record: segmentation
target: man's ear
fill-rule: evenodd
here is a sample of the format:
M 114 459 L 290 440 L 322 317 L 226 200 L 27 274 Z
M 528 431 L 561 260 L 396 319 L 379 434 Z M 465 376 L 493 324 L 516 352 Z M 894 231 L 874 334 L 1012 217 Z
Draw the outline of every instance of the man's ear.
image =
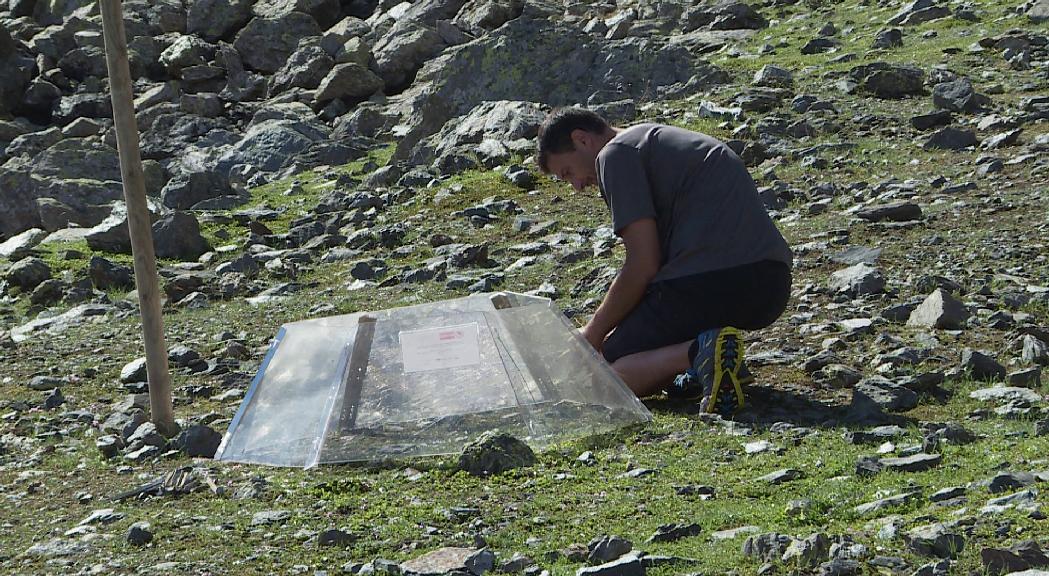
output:
M 571 133 L 571 139 L 576 150 L 577 149 L 586 149 L 592 140 L 593 135 L 582 129 L 576 128 Z

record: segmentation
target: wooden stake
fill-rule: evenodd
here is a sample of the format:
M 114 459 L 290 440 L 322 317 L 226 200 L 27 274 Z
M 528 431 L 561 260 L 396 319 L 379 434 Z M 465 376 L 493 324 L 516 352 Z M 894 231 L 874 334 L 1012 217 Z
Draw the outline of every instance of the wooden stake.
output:
M 113 112 L 134 262 L 135 278 L 143 327 L 152 420 L 161 434 L 171 438 L 179 431 L 174 420 L 161 308 L 159 284 L 152 238 L 152 224 L 145 193 L 145 186 L 134 107 L 121 0 L 100 0 L 103 30 Z

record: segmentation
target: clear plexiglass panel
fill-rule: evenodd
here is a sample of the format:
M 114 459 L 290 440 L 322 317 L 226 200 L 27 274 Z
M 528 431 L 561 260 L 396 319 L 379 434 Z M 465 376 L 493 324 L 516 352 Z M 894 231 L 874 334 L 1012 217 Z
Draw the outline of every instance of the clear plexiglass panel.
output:
M 560 440 L 600 433 L 652 418 L 645 407 L 583 339 L 549 300 L 510 293 L 480 295 L 409 307 L 296 322 L 282 327 L 221 444 L 217 459 L 287 466 L 310 466 L 327 463 L 383 460 L 454 453 L 488 430 L 506 431 L 538 448 Z

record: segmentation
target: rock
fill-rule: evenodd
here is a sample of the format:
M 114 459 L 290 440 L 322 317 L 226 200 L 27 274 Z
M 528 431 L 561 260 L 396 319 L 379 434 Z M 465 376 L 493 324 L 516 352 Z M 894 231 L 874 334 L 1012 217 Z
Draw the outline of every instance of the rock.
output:
M 793 84 L 793 74 L 787 69 L 772 65 L 766 65 L 757 71 L 753 79 L 752 84 L 759 86 L 790 88 Z
M 484 434 L 476 440 L 465 447 L 459 459 L 459 468 L 474 476 L 485 476 L 523 467 L 531 466 L 537 462 L 535 455 L 526 444 L 510 435 L 503 433 L 494 433 L 490 432 Z
M 126 266 L 116 264 L 100 256 L 92 256 L 89 262 L 88 269 L 88 275 L 91 280 L 93 285 L 98 289 L 104 291 L 113 288 L 130 288 L 133 284 L 133 273 L 131 268 Z
M 903 201 L 864 207 L 856 212 L 856 216 L 862 219 L 872 222 L 890 221 L 897 222 L 917 220 L 921 219 L 923 214 L 921 208 L 916 204 L 910 202 Z
M 193 172 L 177 175 L 168 181 L 161 192 L 161 196 L 164 206 L 177 210 L 186 210 L 201 202 L 222 196 L 232 195 L 234 192 L 227 178 L 217 172 L 211 171 L 193 171 Z
M 591 564 L 599 564 L 611 561 L 619 558 L 631 552 L 633 548 L 632 542 L 617 536 L 609 536 L 605 535 L 592 539 L 587 545 L 588 550 L 587 561 Z
M 1026 388 L 1018 387 L 996 386 L 989 388 L 981 389 L 970 392 L 969 397 L 976 400 L 985 401 L 1005 402 L 1018 401 L 1033 404 L 1040 402 L 1042 399 L 1041 395 L 1034 391 Z
M 90 546 L 85 542 L 73 540 L 53 539 L 46 542 L 36 543 L 22 553 L 27 556 L 33 556 L 43 558 L 60 558 L 84 556 L 90 551 Z
M 911 95 L 919 95 L 923 92 L 924 80 L 924 72 L 920 69 L 910 66 L 904 66 L 880 62 L 853 67 L 849 72 L 849 77 L 855 84 L 856 88 L 879 98 L 890 99 L 902 98 Z
M 216 170 L 221 174 L 228 174 L 236 165 L 251 165 L 262 171 L 269 172 L 277 172 L 293 164 L 304 153 L 316 144 L 328 141 L 328 130 L 311 122 L 284 118 L 272 118 L 253 122 L 241 139 L 226 150 L 216 161 Z M 360 154 L 354 154 L 349 158 L 339 158 L 337 163 L 347 163 Z M 304 164 L 300 160 L 299 167 Z
M 781 559 L 784 563 L 795 564 L 808 567 L 813 567 L 826 559 L 830 547 L 830 543 L 826 535 L 822 533 L 815 533 L 803 539 L 794 539 L 784 552 Z
M 344 547 L 352 545 L 357 539 L 356 535 L 337 529 L 328 529 L 318 533 L 317 540 L 318 546 L 325 547 L 336 547 L 334 546 Z
M 919 327 L 949 329 L 960 329 L 969 316 L 969 312 L 963 304 L 943 289 L 937 289 L 924 300 L 911 314 L 906 325 Z
M 869 377 L 856 384 L 854 388 L 849 413 L 856 417 L 863 415 L 876 415 L 882 411 L 896 412 L 910 410 L 918 405 L 918 395 L 911 390 L 899 384 L 881 377 Z
M 266 526 L 276 524 L 282 524 L 291 518 L 291 512 L 284 510 L 269 510 L 267 511 L 261 511 L 254 514 L 251 520 L 250 525 L 254 527 L 261 526 Z
M 126 210 L 122 208 L 114 211 L 99 224 L 88 230 L 84 237 L 89 247 L 94 250 L 122 254 L 130 254 L 132 250 L 128 226 Z
M 452 547 L 437 550 L 401 564 L 402 573 L 406 576 L 439 576 L 450 573 L 467 574 L 480 576 L 493 568 L 495 560 L 495 556 L 489 549 L 450 548 Z
M 184 429 L 171 441 L 171 447 L 182 452 L 190 457 L 213 458 L 224 435 L 207 426 L 198 424 Z
M 1032 388 L 1038 388 L 1041 384 L 1041 366 L 1034 366 L 1029 368 L 1010 372 L 1006 377 L 1006 384 L 1010 386 L 1014 386 Z
M 967 348 L 962 352 L 960 369 L 965 372 L 969 373 L 974 379 L 981 380 L 1003 380 L 1006 376 L 1006 369 L 993 358 L 978 351 Z
M 162 217 L 153 224 L 152 231 L 155 253 L 158 258 L 167 258 L 185 261 L 195 260 L 212 248 L 200 232 L 199 224 L 195 216 L 191 212 L 175 211 Z
M 949 8 L 945 6 L 938 6 L 934 0 L 916 0 L 906 5 L 895 15 L 887 22 L 891 25 L 915 25 L 949 16 L 951 12 Z
M 579 568 L 576 572 L 576 576 L 644 576 L 645 571 L 640 560 L 636 555 L 629 554 L 616 560 L 596 566 L 592 566 Z
M 18 261 L 30 256 L 32 249 L 36 247 L 43 239 L 47 237 L 47 232 L 38 228 L 31 228 L 8 239 L 0 244 L 0 258 L 7 259 L 13 261 Z
M 186 29 L 187 33 L 196 35 L 209 42 L 215 42 L 229 39 L 251 19 L 251 8 L 252 2 L 248 0 L 197 0 L 187 4 Z
M 756 480 L 763 482 L 776 485 L 781 484 L 805 477 L 802 471 L 788 468 L 775 471 L 759 478 Z
M 871 46 L 874 49 L 889 49 L 903 46 L 903 34 L 901 30 L 894 28 L 880 30 L 876 35 Z
M 687 525 L 677 524 L 668 524 L 659 526 L 656 531 L 647 541 L 649 543 L 666 542 L 670 542 L 699 535 L 702 531 L 701 527 L 697 524 L 692 523 Z
M 146 357 L 141 357 L 126 364 L 121 370 L 119 379 L 122 383 L 145 382 L 147 378 L 146 361 Z
M 885 279 L 878 269 L 865 263 L 859 263 L 831 274 L 828 285 L 832 291 L 839 292 L 854 296 L 873 294 L 883 291 L 885 286 Z
M 962 552 L 965 542 L 964 537 L 951 531 L 944 524 L 931 524 L 913 529 L 904 535 L 904 539 L 909 549 L 918 555 L 933 556 L 944 558 L 954 558 Z
M 1021 359 L 1026 363 L 1049 364 L 1049 347 L 1042 341 L 1030 334 L 1026 334 L 1022 337 L 1021 344 Z
M 1028 18 L 1032 23 L 1039 24 L 1049 22 L 1049 3 L 1045 0 L 1035 0 L 1028 3 L 1029 7 L 1026 12 Z
M 269 84 L 269 93 L 271 97 L 296 87 L 310 89 L 316 88 L 332 70 L 335 64 L 334 60 L 317 41 L 304 41 L 288 59 L 280 71 L 275 74 Z
M 142 521 L 134 523 L 130 526 L 126 536 L 126 541 L 133 546 L 144 546 L 152 542 L 154 535 L 150 529 L 151 527 L 148 522 Z
M 437 32 L 428 27 L 408 21 L 401 21 L 374 45 L 376 71 L 383 81 L 387 93 L 397 93 L 406 88 L 424 62 L 437 56 L 447 45 Z
M 817 576 L 854 576 L 861 573 L 860 565 L 858 561 L 850 559 L 839 558 L 835 558 L 830 561 L 820 564 L 817 569 Z
M 957 112 L 971 113 L 981 110 L 991 103 L 987 96 L 976 93 L 969 79 L 959 79 L 953 81 L 936 84 L 933 89 L 932 96 L 934 105 L 942 109 Z
M 216 50 L 215 46 L 195 36 L 189 35 L 180 35 L 160 55 L 160 62 L 167 70 L 170 75 L 180 77 L 184 68 L 205 64 L 213 59 Z
M 768 562 L 780 559 L 794 539 L 789 536 L 776 533 L 767 533 L 749 537 L 744 542 L 742 546 L 742 553 L 745 557 L 753 559 L 757 561 Z
M 942 458 L 940 454 L 916 454 L 911 456 L 897 458 L 893 457 L 880 459 L 881 466 L 886 470 L 900 472 L 920 472 L 928 470 L 938 466 L 941 462 Z
M 271 74 L 280 70 L 303 38 L 321 35 L 321 31 L 315 19 L 307 14 L 292 11 L 276 18 L 268 18 L 256 17 L 251 19 L 246 26 L 237 33 L 233 45 L 247 68 L 257 72 Z
M 932 134 L 923 144 L 923 148 L 927 150 L 939 149 L 948 150 L 959 150 L 978 145 L 978 140 L 974 131 L 965 130 L 949 127 L 945 127 Z
M 1036 479 L 1034 474 L 1022 472 L 999 472 L 990 481 L 988 485 L 989 492 L 993 494 L 998 494 L 1009 491 L 1014 491 L 1031 485 L 1035 483 Z
M 52 271 L 49 265 L 41 259 L 33 257 L 26 257 L 13 264 L 4 274 L 4 278 L 10 285 L 18 287 L 24 292 L 29 292 L 45 281 L 51 278 Z
M 354 63 L 336 65 L 320 83 L 316 92 L 315 100 L 318 104 L 338 98 L 353 102 L 362 101 L 383 88 L 383 80 L 363 65 Z

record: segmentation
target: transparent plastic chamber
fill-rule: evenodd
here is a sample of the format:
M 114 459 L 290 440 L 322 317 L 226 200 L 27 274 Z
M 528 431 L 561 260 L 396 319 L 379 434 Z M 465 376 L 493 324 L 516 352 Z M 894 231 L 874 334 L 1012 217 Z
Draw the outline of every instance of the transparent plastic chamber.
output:
M 560 440 L 600 433 L 651 419 L 650 413 L 549 300 L 510 293 L 495 293 L 390 310 L 331 317 L 287 324 L 281 328 L 215 456 L 221 460 L 287 466 L 382 460 L 456 453 L 486 430 L 506 431 L 537 449 Z

